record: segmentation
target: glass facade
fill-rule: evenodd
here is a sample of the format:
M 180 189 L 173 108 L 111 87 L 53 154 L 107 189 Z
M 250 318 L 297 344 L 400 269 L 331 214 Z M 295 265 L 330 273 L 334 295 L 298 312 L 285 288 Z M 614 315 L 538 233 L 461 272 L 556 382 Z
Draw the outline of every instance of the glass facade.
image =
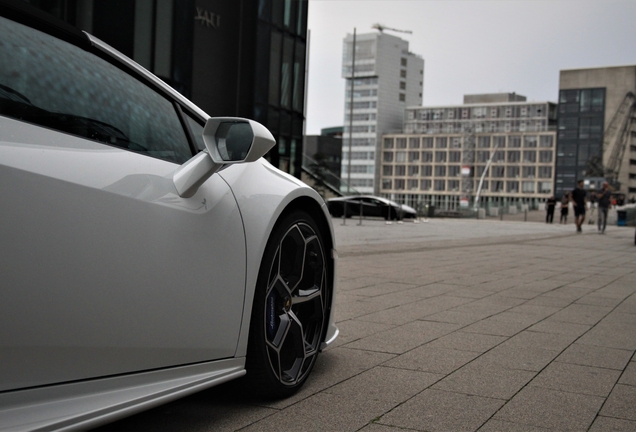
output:
M 559 114 L 557 138 L 555 185 L 555 195 L 559 197 L 575 188 L 577 180 L 587 177 L 603 177 L 603 165 L 602 161 L 605 108 L 605 88 L 589 88 L 587 89 L 575 89 L 561 90 L 559 94 Z
M 298 177 L 301 173 L 305 91 L 308 0 L 243 0 L 235 2 L 222 2 L 204 0 L 27 0 L 33 5 L 68 23 L 94 35 L 136 61 L 190 99 L 211 116 L 233 116 L 251 118 L 265 125 L 277 139 L 277 145 L 265 157 L 275 166 Z

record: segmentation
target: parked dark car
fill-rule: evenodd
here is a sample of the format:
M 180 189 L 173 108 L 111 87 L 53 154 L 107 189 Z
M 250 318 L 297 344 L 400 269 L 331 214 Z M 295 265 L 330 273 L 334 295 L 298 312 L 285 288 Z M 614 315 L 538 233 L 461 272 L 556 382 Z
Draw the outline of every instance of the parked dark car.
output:
M 342 217 L 345 213 L 345 202 L 346 204 L 346 217 L 358 216 L 361 215 L 365 217 L 381 217 L 387 220 L 400 220 L 406 218 L 417 218 L 417 211 L 412 207 L 383 198 L 369 195 L 362 195 L 360 196 L 351 196 L 334 198 L 327 200 L 328 209 L 331 215 L 335 217 Z

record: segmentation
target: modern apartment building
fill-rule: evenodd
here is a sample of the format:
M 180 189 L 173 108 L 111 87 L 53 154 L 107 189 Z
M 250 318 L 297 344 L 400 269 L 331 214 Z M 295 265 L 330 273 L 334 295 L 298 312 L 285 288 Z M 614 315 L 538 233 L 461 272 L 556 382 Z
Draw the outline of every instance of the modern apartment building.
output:
M 505 94 L 465 95 L 464 105 L 431 107 L 410 107 L 406 109 L 403 133 L 383 135 L 380 173 L 381 177 L 380 194 L 415 207 L 427 204 L 443 209 L 456 210 L 462 205 L 472 205 L 484 173 L 480 191 L 480 205 L 490 207 L 508 206 L 523 203 L 535 207 L 553 194 L 555 158 L 557 105 L 549 102 L 527 102 L 523 95 Z
M 355 71 L 352 70 L 353 60 L 353 35 L 349 34 L 345 37 L 343 45 L 343 65 L 342 76 L 346 79 L 344 131 L 343 138 L 341 178 L 346 182 L 349 177 L 349 157 L 351 160 L 350 186 L 361 193 L 379 193 L 379 176 L 376 167 L 380 162 L 381 136 L 392 131 L 401 130 L 403 123 L 405 107 L 415 105 L 421 105 L 423 96 L 424 62 L 420 56 L 409 52 L 407 41 L 385 33 L 356 34 L 355 59 Z M 350 134 L 351 106 L 353 104 L 350 144 Z M 347 188 L 343 187 L 343 192 L 347 193 Z M 352 80 L 354 85 L 352 98 Z
M 556 169 L 556 194 L 561 195 L 574 189 L 577 180 L 602 177 L 616 181 L 617 191 L 625 195 L 627 199 L 636 199 L 636 85 L 636 66 L 624 66 L 588 69 L 566 70 L 560 71 L 559 92 L 559 112 Z

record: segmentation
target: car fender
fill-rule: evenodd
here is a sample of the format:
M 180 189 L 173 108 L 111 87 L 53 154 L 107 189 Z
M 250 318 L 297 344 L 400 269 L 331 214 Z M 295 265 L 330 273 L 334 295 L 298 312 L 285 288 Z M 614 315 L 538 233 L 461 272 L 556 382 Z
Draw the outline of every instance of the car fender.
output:
M 232 165 L 218 173 L 228 184 L 234 193 L 245 228 L 246 255 L 246 285 L 242 324 L 237 346 L 236 357 L 246 356 L 252 306 L 257 278 L 266 245 L 276 223 L 287 208 L 300 198 L 308 198 L 314 201 L 321 210 L 324 225 L 328 227 L 332 250 L 324 250 L 326 256 L 335 260 L 336 256 L 333 227 L 326 205 L 321 197 L 314 189 L 292 176 L 277 169 L 264 159 L 260 159 L 252 163 Z M 336 274 L 334 265 L 332 285 L 334 292 L 331 298 L 331 311 L 323 348 L 337 337 L 338 331 L 334 322 L 334 307 Z

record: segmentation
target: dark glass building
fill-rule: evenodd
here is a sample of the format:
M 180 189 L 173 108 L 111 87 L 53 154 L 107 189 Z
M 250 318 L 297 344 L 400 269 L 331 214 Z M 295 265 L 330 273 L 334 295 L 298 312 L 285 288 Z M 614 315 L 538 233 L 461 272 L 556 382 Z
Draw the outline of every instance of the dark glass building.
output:
M 233 116 L 253 119 L 265 125 L 275 136 L 278 145 L 266 155 L 272 164 L 298 177 L 301 171 L 306 69 L 307 0 L 242 0 L 230 1 L 208 0 L 25 0 L 29 3 L 97 37 L 132 58 L 175 88 L 212 116 Z
M 559 197 L 575 188 L 577 180 L 587 178 L 603 176 L 603 138 L 605 111 L 605 88 L 586 88 L 584 89 L 574 89 L 560 90 L 559 101 L 556 165 L 555 172 L 555 195 Z

